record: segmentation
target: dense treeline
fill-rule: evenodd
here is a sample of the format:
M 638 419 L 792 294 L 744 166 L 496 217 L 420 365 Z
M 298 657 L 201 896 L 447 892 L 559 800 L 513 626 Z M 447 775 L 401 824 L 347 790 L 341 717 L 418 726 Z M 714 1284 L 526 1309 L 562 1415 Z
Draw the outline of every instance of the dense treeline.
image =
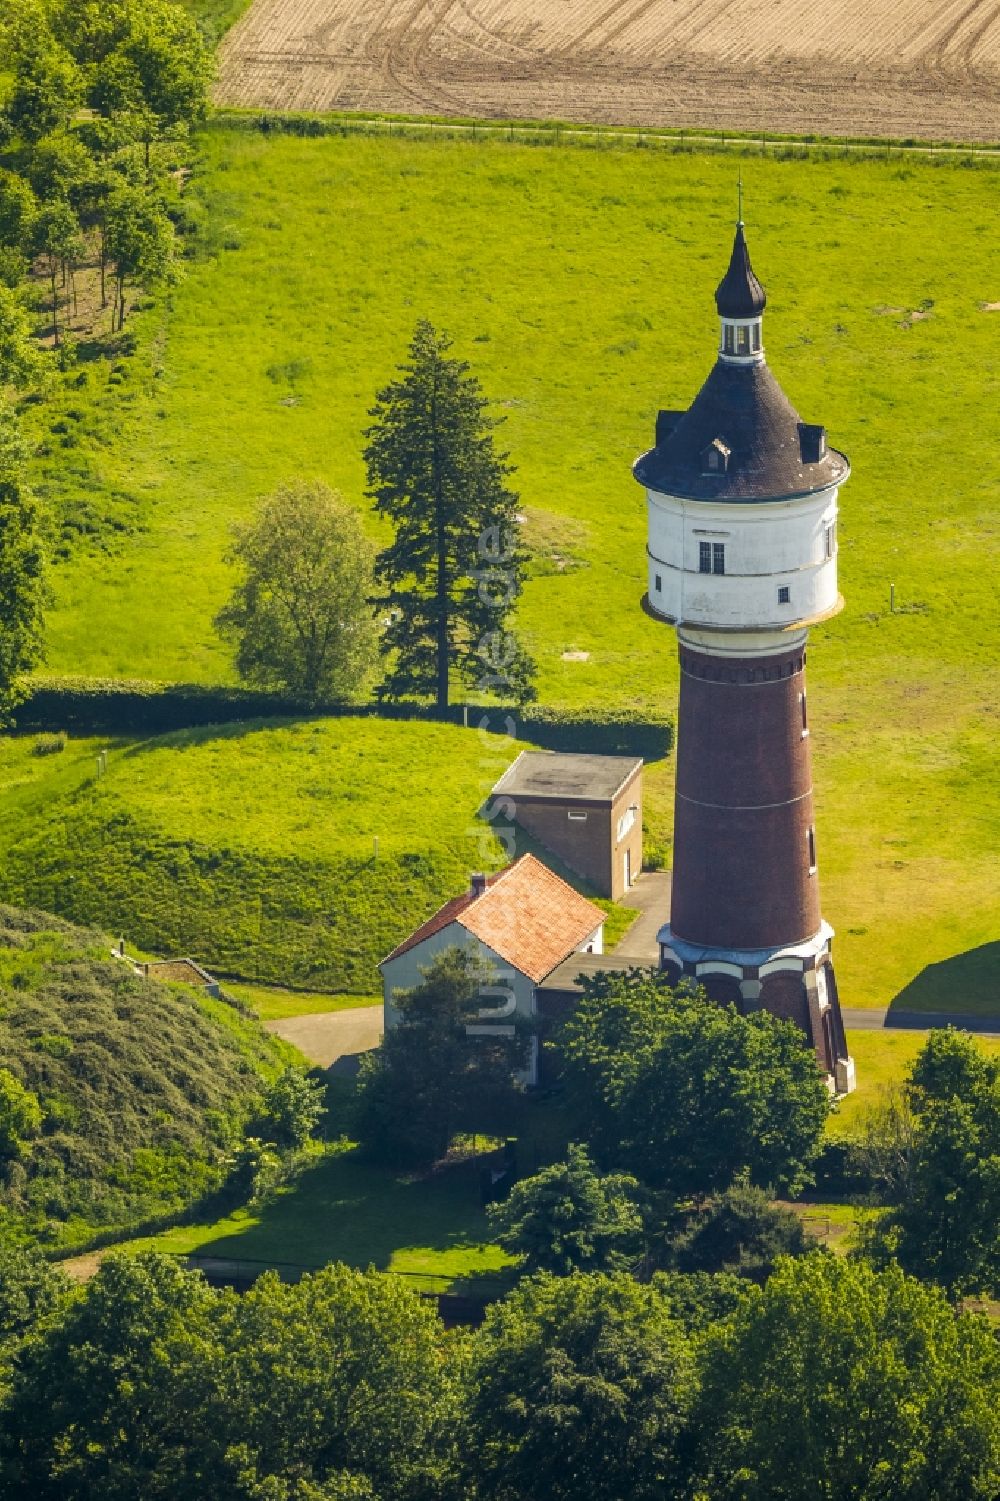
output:
M 668 1501 L 711 1496 L 766 1501 L 966 1500 L 995 1495 L 1000 1479 L 1000 1348 L 984 1317 L 954 1312 L 941 1294 L 898 1271 L 847 1264 L 824 1252 L 781 1264 L 764 1289 L 732 1279 L 724 1316 L 700 1279 L 676 1276 L 641 1285 L 624 1274 L 539 1275 L 521 1284 L 474 1333 L 446 1333 L 431 1306 L 394 1278 L 333 1265 L 288 1287 L 269 1273 L 245 1296 L 216 1290 L 164 1257 L 111 1255 L 86 1289 L 71 1290 L 25 1253 L 0 1251 L 0 1471 L 5 1495 L 35 1501 L 202 1501 L 550 1501 Z

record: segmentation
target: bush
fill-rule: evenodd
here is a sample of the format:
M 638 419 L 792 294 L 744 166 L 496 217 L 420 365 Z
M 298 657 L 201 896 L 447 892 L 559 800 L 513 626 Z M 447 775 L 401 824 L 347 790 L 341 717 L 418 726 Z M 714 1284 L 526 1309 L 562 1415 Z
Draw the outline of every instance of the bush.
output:
M 67 737 L 64 730 L 52 733 L 43 733 L 36 737 L 32 749 L 32 754 L 36 756 L 41 757 L 59 753 L 63 751 L 67 742 Z

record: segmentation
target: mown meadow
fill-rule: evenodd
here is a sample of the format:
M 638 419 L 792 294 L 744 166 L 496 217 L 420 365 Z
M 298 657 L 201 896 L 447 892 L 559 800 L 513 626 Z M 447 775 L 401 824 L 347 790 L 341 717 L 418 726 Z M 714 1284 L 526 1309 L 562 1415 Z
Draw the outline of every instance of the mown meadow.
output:
M 714 287 L 727 260 L 735 201 L 735 159 L 685 152 L 352 136 L 303 139 L 217 125 L 205 132 L 187 197 L 192 252 L 179 283 L 135 320 L 137 355 L 113 368 L 85 362 L 57 408 L 39 412 L 37 482 L 58 513 L 84 518 L 55 574 L 48 666 L 58 672 L 228 682 L 232 670 L 210 623 L 230 584 L 224 557 L 229 525 L 279 482 L 297 474 L 326 479 L 368 514 L 360 453 L 369 403 L 402 358 L 415 319 L 426 315 L 449 329 L 502 412 L 535 560 L 521 615 L 545 703 L 662 711 L 675 702 L 674 641 L 638 610 L 644 579 L 644 502 L 629 465 L 651 438 L 656 407 L 687 404 L 715 355 Z M 838 931 L 837 952 L 844 1004 L 887 1005 L 906 987 L 908 1005 L 990 1010 L 996 1003 L 995 940 L 1000 898 L 991 856 L 997 835 L 995 549 L 1000 454 L 988 434 L 997 394 L 1000 283 L 992 224 L 995 172 L 930 162 L 791 158 L 743 161 L 750 249 L 771 297 L 764 334 L 771 364 L 806 420 L 821 420 L 855 466 L 842 498 L 841 565 L 846 613 L 813 633 L 810 686 L 825 910 Z M 172 833 L 182 840 L 198 816 L 185 800 L 171 803 Z M 669 835 L 669 796 L 661 796 L 655 836 Z

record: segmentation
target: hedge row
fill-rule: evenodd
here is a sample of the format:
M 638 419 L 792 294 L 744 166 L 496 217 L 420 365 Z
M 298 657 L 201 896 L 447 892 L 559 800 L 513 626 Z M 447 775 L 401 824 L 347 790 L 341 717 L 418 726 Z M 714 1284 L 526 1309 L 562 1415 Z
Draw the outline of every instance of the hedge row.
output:
M 451 705 L 445 712 L 424 704 L 326 704 L 311 706 L 290 696 L 235 687 L 153 683 L 149 681 L 71 678 L 37 678 L 15 714 L 16 729 L 26 732 L 68 732 L 78 735 L 146 735 L 237 721 L 272 718 L 371 716 L 384 718 L 440 720 L 487 729 L 554 750 L 641 755 L 647 760 L 659 760 L 669 753 L 674 735 L 669 719 L 642 718 L 597 709 L 571 710 L 533 705 L 527 708 Z

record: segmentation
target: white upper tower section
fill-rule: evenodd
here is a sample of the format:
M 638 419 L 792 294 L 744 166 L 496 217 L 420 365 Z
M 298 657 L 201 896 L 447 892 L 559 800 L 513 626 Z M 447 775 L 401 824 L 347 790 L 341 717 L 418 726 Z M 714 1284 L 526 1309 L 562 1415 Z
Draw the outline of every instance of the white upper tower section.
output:
M 687 412 L 660 411 L 654 448 L 635 462 L 635 477 L 646 487 L 648 503 L 648 605 L 650 612 L 669 622 L 703 631 L 765 633 L 799 629 L 837 612 L 843 606 L 837 584 L 838 489 L 850 473 L 847 457 L 828 447 L 823 427 L 802 422 L 766 365 L 761 328 L 767 295 L 751 269 L 742 221 L 737 226 L 730 265 L 715 294 L 720 321 L 719 357 L 707 380 Z

